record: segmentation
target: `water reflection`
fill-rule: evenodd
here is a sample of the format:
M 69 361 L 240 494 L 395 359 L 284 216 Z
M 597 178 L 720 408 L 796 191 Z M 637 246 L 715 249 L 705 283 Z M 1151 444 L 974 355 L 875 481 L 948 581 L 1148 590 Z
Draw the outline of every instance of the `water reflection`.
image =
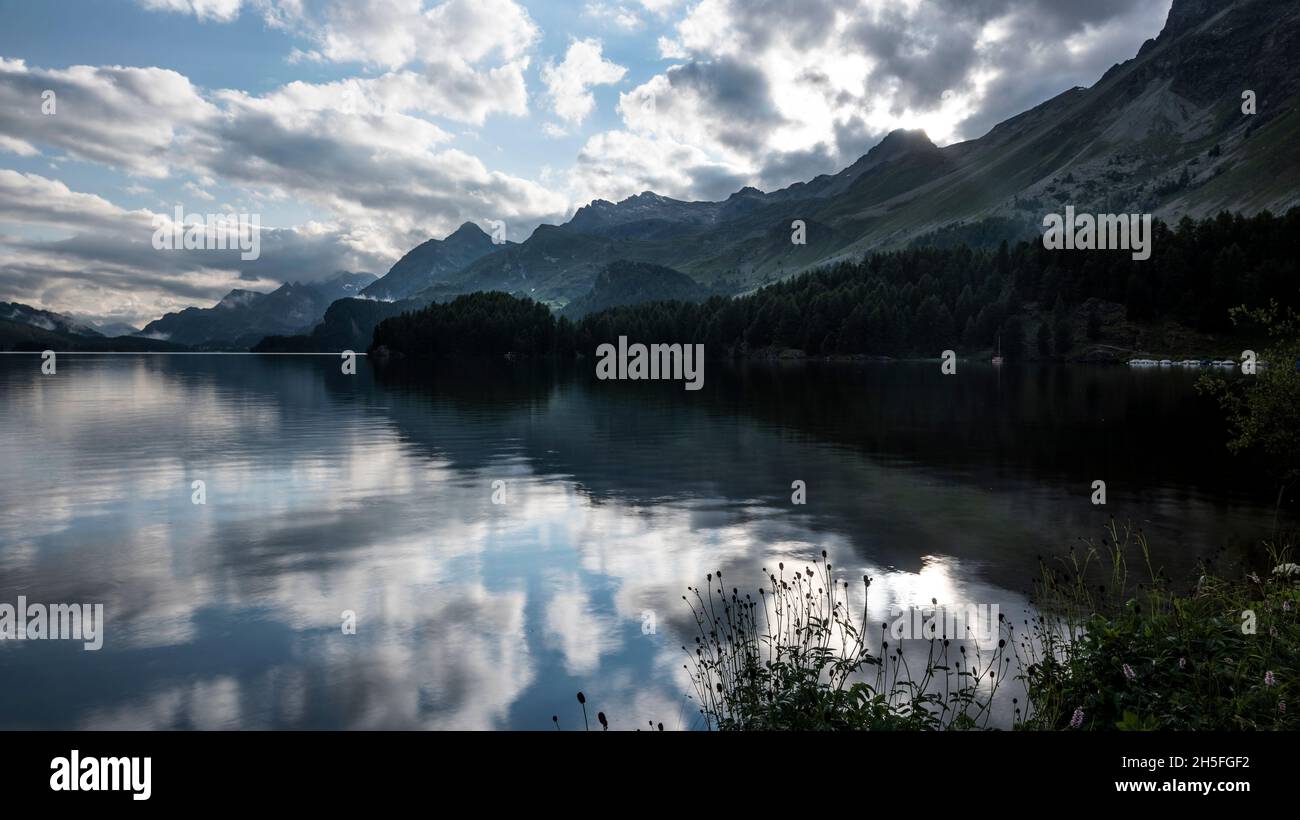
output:
M 983 371 L 942 383 L 935 368 L 900 366 L 714 368 L 700 394 L 673 385 L 597 382 L 584 370 L 496 361 L 459 368 L 360 370 L 350 378 L 324 358 L 61 357 L 58 376 L 42 377 L 34 359 L 0 360 L 0 601 L 100 602 L 108 615 L 105 649 L 94 654 L 60 641 L 0 642 L 0 728 L 551 728 L 552 713 L 569 729 L 581 722 L 573 696 L 580 688 L 616 728 L 695 726 L 680 647 L 692 627 L 681 594 L 716 569 L 736 586 L 757 587 L 761 567 L 806 560 L 826 548 L 849 578 L 872 574 L 871 618 L 884 621 L 892 605 L 995 603 L 1008 615 L 1022 611 L 1036 556 L 1097 532 L 1108 513 L 1138 519 L 1152 532 L 1159 561 L 1176 573 L 1223 544 L 1243 544 L 1267 531 L 1272 512 L 1260 512 L 1242 466 L 1227 461 L 1188 380 L 1116 370 Z M 1111 502 L 1102 510 L 1087 502 L 1091 479 L 1106 478 Z M 790 505 L 790 483 L 807 482 L 809 504 Z M 193 480 L 206 481 L 207 504 L 191 504 Z M 343 611 L 356 612 L 357 635 L 341 633 Z M 506 504 L 491 503 L 495 481 L 505 481 Z

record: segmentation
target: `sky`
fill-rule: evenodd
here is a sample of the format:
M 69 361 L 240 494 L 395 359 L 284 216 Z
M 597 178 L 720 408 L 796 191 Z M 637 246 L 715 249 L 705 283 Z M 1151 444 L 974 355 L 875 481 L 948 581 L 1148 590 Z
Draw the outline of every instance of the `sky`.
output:
M 384 273 L 403 253 L 429 238 L 442 238 L 465 222 L 504 223 L 508 240 L 523 241 L 539 223 L 559 224 L 595 198 L 617 201 L 646 190 L 686 200 L 722 199 L 747 184 L 768 191 L 849 165 L 894 128 L 923 128 L 939 146 L 979 137 L 999 122 L 1073 87 L 1090 85 L 1162 29 L 1171 0 L 576 0 L 561 2 L 483 0 L 0 0 L 0 299 L 96 320 L 137 325 L 187 306 L 210 307 L 232 288 L 268 291 L 287 281 L 314 281 L 344 270 Z M 157 250 L 153 244 L 155 216 L 172 220 L 178 206 L 184 215 L 255 214 L 261 225 L 259 258 L 244 260 L 237 250 Z

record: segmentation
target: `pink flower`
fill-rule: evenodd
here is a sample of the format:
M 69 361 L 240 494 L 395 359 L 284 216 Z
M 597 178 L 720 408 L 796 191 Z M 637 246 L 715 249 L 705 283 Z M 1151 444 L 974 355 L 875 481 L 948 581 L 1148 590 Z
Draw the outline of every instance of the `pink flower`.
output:
M 1179 669 L 1183 671 L 1186 667 L 1186 661 L 1185 657 L 1180 657 L 1178 663 Z
M 1275 685 L 1275 681 L 1274 676 L 1272 671 L 1266 671 L 1264 681 L 1266 686 L 1271 687 Z
M 1285 714 L 1286 710 L 1286 705 L 1285 701 L 1279 701 L 1278 708 L 1279 713 Z
M 1070 728 L 1077 729 L 1082 726 L 1084 718 L 1084 713 L 1081 706 L 1075 709 L 1069 724 Z
M 1136 678 L 1136 674 L 1130 665 L 1126 664 L 1123 665 L 1123 672 L 1126 678 L 1131 681 Z

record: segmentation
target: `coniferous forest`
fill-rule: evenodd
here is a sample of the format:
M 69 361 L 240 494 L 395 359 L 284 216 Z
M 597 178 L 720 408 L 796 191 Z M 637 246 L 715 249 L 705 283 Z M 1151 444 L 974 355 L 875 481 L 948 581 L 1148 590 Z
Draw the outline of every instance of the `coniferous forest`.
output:
M 791 349 L 814 355 L 934 356 L 948 348 L 971 353 L 1000 344 L 1005 356 L 1064 357 L 1101 336 L 1104 324 L 1172 322 L 1195 332 L 1225 336 L 1251 331 L 1231 324 L 1228 310 L 1241 304 L 1300 307 L 1300 207 L 1280 217 L 1266 212 L 1249 218 L 1225 213 L 1196 222 L 1186 217 L 1175 226 L 1154 223 L 1152 258 L 1136 262 L 1127 251 L 1046 250 L 1037 240 L 979 250 L 963 245 L 873 253 L 860 260 L 813 271 L 739 297 L 714 297 L 701 303 L 657 302 L 606 309 L 573 322 L 532 301 L 497 293 L 475 293 L 383 321 L 376 329 L 373 347 L 408 355 L 467 354 L 592 355 L 598 345 L 622 335 L 637 341 L 703 343 L 709 357 L 755 355 Z

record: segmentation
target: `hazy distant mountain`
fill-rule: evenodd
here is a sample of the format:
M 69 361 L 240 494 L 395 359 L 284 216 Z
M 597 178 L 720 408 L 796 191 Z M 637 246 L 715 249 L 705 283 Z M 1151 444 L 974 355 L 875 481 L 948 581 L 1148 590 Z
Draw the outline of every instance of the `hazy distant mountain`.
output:
M 140 329 L 123 322 L 93 322 L 86 320 L 99 334 L 110 338 L 114 337 L 135 335 L 139 333 Z
M 337 352 L 345 350 L 362 351 L 370 346 L 375 327 L 384 319 L 427 306 L 429 302 L 413 298 L 391 302 L 359 298 L 348 298 L 335 301 L 328 307 L 322 320 L 308 332 L 295 335 L 279 334 L 268 335 L 249 348 L 256 352 Z
M 149 323 L 141 332 L 142 336 L 200 348 L 222 348 L 245 349 L 271 334 L 291 334 L 307 330 L 320 321 L 329 305 L 339 299 L 355 295 L 375 278 L 374 274 L 340 272 L 330 279 L 311 283 L 287 283 L 269 294 L 239 289 L 233 290 L 212 308 L 187 308 Z
M 339 271 L 330 279 L 308 284 L 324 296 L 335 299 L 346 298 L 360 294 L 367 287 L 378 279 L 375 273 Z
M 14 322 L 57 333 L 91 336 L 101 335 L 87 322 L 65 315 L 43 310 L 19 303 L 0 302 L 0 320 Z
M 767 194 L 747 187 L 721 202 L 683 202 L 646 191 L 617 203 L 595 200 L 562 226 L 542 226 L 523 244 L 477 260 L 447 278 L 444 293 L 497 289 L 562 305 L 585 294 L 608 263 L 623 258 L 671 267 L 710 287 L 727 278 L 743 290 L 871 249 L 898 247 L 939 230 L 992 219 L 1014 239 L 1040 230 L 1042 216 L 1073 204 L 1080 212 L 1150 212 L 1168 221 L 1226 210 L 1255 213 L 1268 208 L 1279 214 L 1300 201 L 1300 0 L 1175 0 L 1164 30 L 1131 60 L 1113 67 L 1092 88 L 1074 88 L 995 127 L 978 139 L 938 148 L 920 131 L 895 131 L 845 170 Z M 1242 114 L 1242 93 L 1249 89 L 1256 94 L 1258 114 Z M 792 221 L 804 222 L 807 243 L 791 243 Z
M 80 351 L 141 351 L 182 350 L 182 346 L 140 337 L 107 338 L 96 334 L 86 335 L 51 329 L 18 321 L 0 318 L 0 351 L 34 351 L 53 350 L 57 352 Z
M 703 301 L 711 292 L 681 272 L 649 263 L 617 260 L 606 267 L 597 277 L 590 292 L 568 304 L 561 314 L 573 319 L 612 307 L 655 301 Z
M 435 285 L 449 275 L 461 270 L 474 261 L 504 247 L 493 243 L 490 237 L 472 222 L 467 222 L 443 240 L 430 239 L 407 253 L 381 278 L 363 289 L 362 295 L 381 300 L 396 300 L 405 298 Z

